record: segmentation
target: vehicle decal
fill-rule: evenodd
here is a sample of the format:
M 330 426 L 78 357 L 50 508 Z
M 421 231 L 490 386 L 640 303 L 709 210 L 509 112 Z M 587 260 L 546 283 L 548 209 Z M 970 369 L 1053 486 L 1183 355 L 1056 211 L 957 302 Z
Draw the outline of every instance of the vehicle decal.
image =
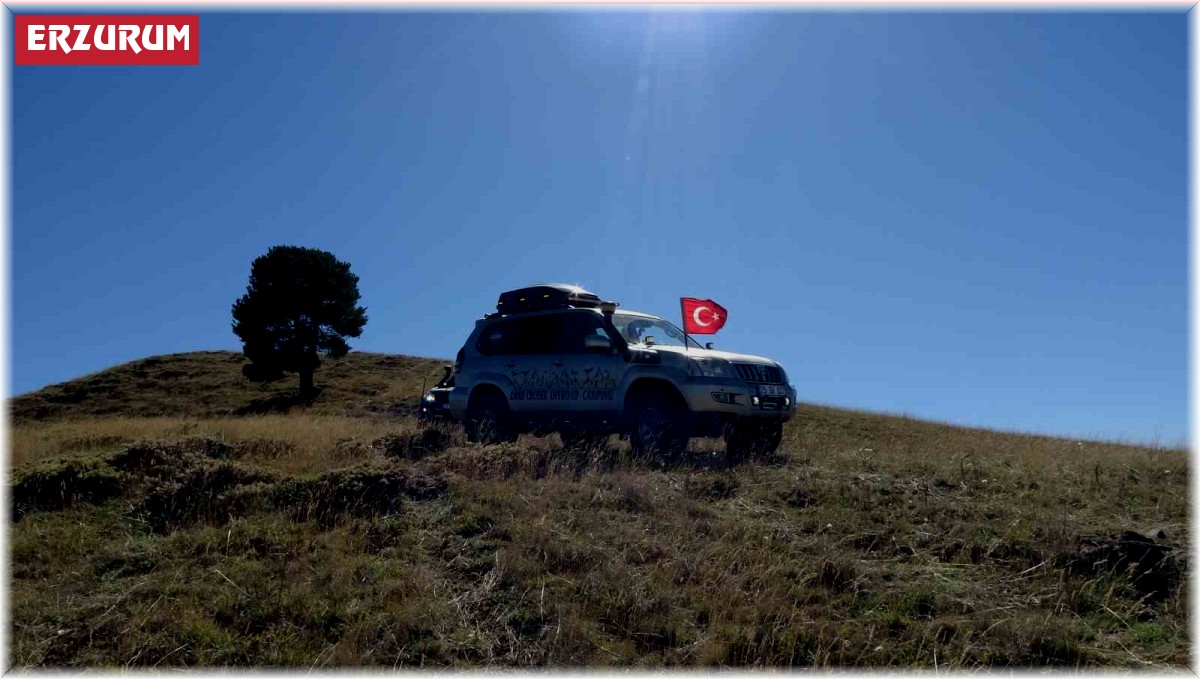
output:
M 612 371 L 594 367 L 578 369 L 564 367 L 550 370 L 527 369 L 523 370 L 510 370 L 508 376 L 514 387 L 508 398 L 514 401 L 610 401 L 614 399 L 614 389 L 617 384 L 615 375 Z
M 586 401 L 610 401 L 614 399 L 614 389 L 513 389 L 509 396 L 511 401 L 573 401 L 577 400 Z

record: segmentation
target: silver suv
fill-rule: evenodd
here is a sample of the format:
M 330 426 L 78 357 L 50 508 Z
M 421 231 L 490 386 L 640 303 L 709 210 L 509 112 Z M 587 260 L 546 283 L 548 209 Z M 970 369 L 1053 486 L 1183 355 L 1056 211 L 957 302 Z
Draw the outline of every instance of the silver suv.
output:
M 780 443 L 783 422 L 790 418 L 796 405 L 795 391 L 781 365 L 764 357 L 717 351 L 701 346 L 667 321 L 649 314 L 617 310 L 617 305 L 576 286 L 536 285 L 502 294 L 495 313 L 478 320 L 456 360 L 449 406 L 452 418 L 464 423 L 469 441 L 489 443 L 514 440 L 520 432 L 559 432 L 568 446 L 592 444 L 612 433 L 628 434 L 634 451 L 672 458 L 685 451 L 689 437 L 724 436 L 730 460 L 775 452 Z

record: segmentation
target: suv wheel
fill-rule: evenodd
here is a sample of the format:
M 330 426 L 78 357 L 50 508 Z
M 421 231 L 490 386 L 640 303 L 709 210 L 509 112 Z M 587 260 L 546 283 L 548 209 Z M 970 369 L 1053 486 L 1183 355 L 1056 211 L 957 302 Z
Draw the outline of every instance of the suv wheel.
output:
M 505 399 L 499 395 L 489 391 L 472 398 L 467 408 L 465 426 L 468 442 L 487 444 L 516 441 L 516 435 L 512 422 L 511 412 Z
M 743 420 L 729 427 L 724 434 L 726 445 L 726 458 L 728 463 L 733 464 L 740 463 L 750 458 L 768 458 L 778 450 L 782 437 L 782 422 L 774 419 L 763 421 Z
M 686 449 L 688 439 L 686 407 L 659 391 L 638 393 L 627 407 L 627 420 L 633 452 L 638 455 L 656 456 L 667 459 L 678 458 Z

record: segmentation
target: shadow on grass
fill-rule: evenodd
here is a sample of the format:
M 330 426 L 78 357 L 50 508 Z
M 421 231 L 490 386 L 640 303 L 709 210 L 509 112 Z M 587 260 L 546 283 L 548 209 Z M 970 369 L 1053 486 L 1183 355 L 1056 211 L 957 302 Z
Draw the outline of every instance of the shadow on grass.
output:
M 308 394 L 292 393 L 281 394 L 261 399 L 255 399 L 233 411 L 233 415 L 240 416 L 286 413 L 295 407 L 312 405 L 320 396 L 322 389 L 318 387 Z

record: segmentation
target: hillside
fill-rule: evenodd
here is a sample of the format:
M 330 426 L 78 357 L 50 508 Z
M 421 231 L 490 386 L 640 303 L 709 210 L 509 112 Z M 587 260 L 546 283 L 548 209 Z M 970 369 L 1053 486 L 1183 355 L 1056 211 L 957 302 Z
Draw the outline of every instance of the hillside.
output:
M 964 668 L 1024 665 L 1162 667 L 1188 663 L 1188 459 L 1187 452 L 1011 434 L 811 405 L 801 406 L 776 457 L 727 468 L 714 441 L 695 441 L 688 460 L 671 467 L 630 457 L 628 444 L 615 437 L 596 450 L 564 450 L 556 435 L 488 448 L 465 443 L 458 427 L 425 427 L 406 413 L 424 379 L 440 377 L 441 361 L 356 353 L 317 371 L 320 396 L 312 404 L 293 405 L 294 380 L 259 386 L 243 380 L 237 353 L 201 352 L 144 359 L 17 398 L 12 402 L 11 661 L 14 667 L 57 666 L 164 667 L 181 665 L 394 666 L 880 666 Z
M 237 351 L 207 351 L 148 357 L 14 398 L 11 410 L 14 422 L 96 416 L 173 416 L 202 417 L 255 414 L 285 410 L 295 404 L 296 376 L 265 384 L 252 383 L 242 376 L 242 366 L 249 362 Z M 307 410 L 332 414 L 357 414 L 386 413 L 415 404 L 421 392 L 422 379 L 431 384 L 441 378 L 446 360 L 357 352 L 338 360 L 324 360 L 314 379 L 323 392 Z

